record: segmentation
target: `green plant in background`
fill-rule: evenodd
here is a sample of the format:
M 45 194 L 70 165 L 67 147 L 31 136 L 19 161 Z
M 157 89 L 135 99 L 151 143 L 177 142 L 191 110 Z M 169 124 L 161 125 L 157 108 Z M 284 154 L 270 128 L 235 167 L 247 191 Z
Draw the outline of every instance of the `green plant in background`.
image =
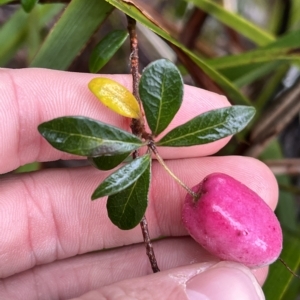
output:
M 295 273 L 299 268 L 299 222 L 297 218 L 295 196 L 300 191 L 291 182 L 291 177 L 300 173 L 291 173 L 289 160 L 285 158 L 279 143 L 279 136 L 293 118 L 299 115 L 300 105 L 299 81 L 292 82 L 292 87 L 279 97 L 275 97 L 283 80 L 290 69 L 297 70 L 299 66 L 300 28 L 300 6 L 298 0 L 274 1 L 271 10 L 268 1 L 259 1 L 253 5 L 258 5 L 269 19 L 265 26 L 257 25 L 235 10 L 230 10 L 213 1 L 205 0 L 169 1 L 168 15 L 162 10 L 162 17 L 149 7 L 144 7 L 139 1 L 105 0 L 73 0 L 67 4 L 38 4 L 34 1 L 21 1 L 27 13 L 20 8 L 0 27 L 0 66 L 6 66 L 20 49 L 26 49 L 29 66 L 64 70 L 68 69 L 99 27 L 104 28 L 109 21 L 116 28 L 115 12 L 123 12 L 151 30 L 168 42 L 181 62 L 177 66 L 192 78 L 194 84 L 215 92 L 225 94 L 232 104 L 255 106 L 257 112 L 255 117 L 243 132 L 235 136 L 222 153 L 229 154 L 247 155 L 259 158 L 266 163 L 276 172 L 275 166 L 280 165 L 283 170 L 280 174 L 276 173 L 280 186 L 280 198 L 277 213 L 284 231 L 284 246 L 282 257 Z M 267 299 L 294 299 L 300 291 L 300 285 L 282 265 L 277 262 L 270 267 L 269 276 L 264 286 L 264 291 Z M 87 72 L 89 63 L 91 73 L 105 70 L 105 65 L 124 42 L 127 36 L 124 30 L 118 31 L 112 30 L 89 54 L 90 61 L 85 64 Z M 137 148 L 148 144 L 149 136 L 137 137 L 127 132 L 121 132 L 118 154 L 112 155 L 108 161 L 104 155 L 88 158 L 93 164 L 104 170 L 114 168 L 123 161 L 127 161 L 132 149 L 122 152 L 129 145 Z M 172 113 L 161 122 L 156 110 L 152 111 L 147 98 L 142 97 L 143 105 L 155 145 L 162 146 L 174 140 L 170 133 L 157 141 L 155 135 L 168 126 Z M 223 29 L 222 37 L 226 37 L 228 44 L 223 48 L 218 45 L 221 35 L 214 32 L 205 33 L 201 24 L 214 19 Z M 134 178 L 140 176 L 137 182 L 148 175 L 151 163 L 148 154 L 125 164 L 127 166 L 134 162 L 143 166 L 145 172 L 138 176 L 131 168 Z M 58 14 L 62 14 L 52 29 L 45 37 L 45 25 Z M 185 24 L 178 30 L 167 21 L 170 17 Z M 107 129 L 106 124 L 99 125 L 96 120 L 72 119 L 67 122 L 92 122 Z M 199 23 L 194 27 L 188 22 L 198 15 Z M 140 93 L 144 94 L 143 85 L 146 70 L 142 75 Z M 239 11 L 244 13 L 243 5 L 251 5 L 240 0 Z M 188 42 L 184 38 L 190 32 L 195 32 Z M 96 141 L 87 141 L 85 142 L 94 148 Z M 10 0 L 0 0 L 1 5 L 14 1 Z M 179 108 L 179 100 L 171 105 Z M 109 142 L 109 127 L 105 141 Z M 292 163 L 300 165 L 299 158 Z M 216 53 L 222 52 L 223 56 L 219 58 Z M 122 60 L 128 65 L 128 57 Z M 108 196 L 111 200 L 117 194 Z M 143 210 L 147 208 L 144 203 Z M 175 130 L 174 136 L 178 135 Z

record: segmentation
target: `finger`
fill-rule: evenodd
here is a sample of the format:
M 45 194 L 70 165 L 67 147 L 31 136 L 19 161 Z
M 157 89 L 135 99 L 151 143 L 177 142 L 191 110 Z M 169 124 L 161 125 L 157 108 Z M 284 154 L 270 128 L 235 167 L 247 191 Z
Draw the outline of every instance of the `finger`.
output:
M 93 118 L 129 130 L 129 119 L 122 117 L 111 111 L 99 102 L 96 98 L 88 89 L 87 84 L 96 75 L 65 72 L 42 69 L 24 69 L 18 70 L 0 69 L 0 86 L 1 102 L 0 117 L 1 121 L 0 132 L 2 144 L 0 148 L 0 156 L 6 158 L 0 162 L 0 173 L 8 172 L 24 164 L 36 161 L 48 161 L 75 157 L 53 149 L 41 136 L 36 129 L 40 123 L 65 115 L 80 115 Z M 170 125 L 170 129 L 182 123 L 203 112 L 230 105 L 225 97 L 197 88 L 186 86 L 182 108 Z M 200 156 L 214 153 L 224 146 L 229 139 L 227 138 L 220 141 L 202 146 L 197 146 L 187 149 L 180 149 L 172 148 L 162 152 L 167 158 Z M 119 82 L 131 90 L 131 75 L 104 75 Z
M 212 265 L 206 263 L 172 270 L 154 274 L 147 276 L 119 282 L 87 293 L 75 299 L 80 300 L 95 300 L 101 298 L 108 299 L 106 298 L 137 299 L 171 299 L 186 300 L 209 299 L 215 300 L 219 299 L 226 300 L 238 299 L 251 300 L 261 300 L 265 299 L 262 291 L 249 269 L 239 264 L 228 262 L 222 262 Z
M 144 245 L 142 244 L 132 245 L 106 251 L 102 251 L 74 257 L 69 259 L 57 261 L 51 264 L 42 265 L 16 275 L 14 275 L 2 280 L 0 284 L 0 299 L 12 299 L 16 300 L 31 299 L 29 300 L 45 298 L 54 299 L 67 299 L 81 295 L 88 291 L 123 280 L 147 275 L 152 273 Z M 159 266 L 162 271 L 172 268 L 201 262 L 218 260 L 201 248 L 190 238 L 186 238 L 168 239 L 160 240 L 153 243 Z M 36 294 L 40 295 L 40 298 L 36 297 Z
M 116 247 L 141 242 L 142 238 L 139 227 L 128 231 L 121 231 L 111 223 L 107 216 L 105 199 L 100 199 L 91 203 L 90 195 L 107 174 L 87 167 L 79 169 L 55 170 L 48 170 L 32 173 L 26 176 L 16 176 L 5 179 L 0 182 L 0 225 L 2 229 L 0 255 L 2 262 L 0 266 L 0 277 L 5 277 L 31 268 L 36 265 L 50 262 L 60 259 L 91 251 Z M 193 186 L 203 179 L 207 174 L 218 171 L 226 173 L 236 178 L 256 192 L 274 209 L 277 201 L 277 183 L 269 169 L 259 161 L 250 158 L 236 157 L 205 157 L 205 158 L 168 161 L 169 167 L 189 186 Z M 163 236 L 181 236 L 187 234 L 181 223 L 181 208 L 186 192 L 169 177 L 158 163 L 153 163 L 151 190 L 149 194 L 149 206 L 147 210 L 147 215 L 151 237 L 156 238 Z
M 0 299 L 12 299 L 16 300 L 27 299 L 34 300 L 48 297 L 50 299 L 68 299 L 72 297 L 77 297 L 89 291 L 113 284 L 123 280 L 144 276 L 152 273 L 145 251 L 144 245 L 139 244 L 137 245 L 124 247 L 107 251 L 87 254 L 41 266 L 13 276 L 3 280 L 0 284 Z M 190 266 L 191 264 L 208 263 L 216 263 L 218 260 L 199 247 L 191 238 L 174 238 L 157 241 L 153 243 L 161 271 L 164 271 L 183 266 Z M 263 274 L 256 279 L 261 280 L 262 276 L 266 277 L 267 268 L 263 268 Z

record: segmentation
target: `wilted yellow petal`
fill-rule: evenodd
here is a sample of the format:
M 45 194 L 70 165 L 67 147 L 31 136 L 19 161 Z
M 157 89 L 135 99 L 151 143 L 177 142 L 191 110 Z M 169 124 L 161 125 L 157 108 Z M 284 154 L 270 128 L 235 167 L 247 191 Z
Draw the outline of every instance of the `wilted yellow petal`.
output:
M 120 84 L 113 80 L 106 78 L 94 78 L 89 82 L 88 86 L 92 93 L 106 106 L 117 113 L 123 116 L 131 118 L 136 118 L 136 119 L 140 117 L 140 108 L 138 103 L 136 99 L 130 91 Z

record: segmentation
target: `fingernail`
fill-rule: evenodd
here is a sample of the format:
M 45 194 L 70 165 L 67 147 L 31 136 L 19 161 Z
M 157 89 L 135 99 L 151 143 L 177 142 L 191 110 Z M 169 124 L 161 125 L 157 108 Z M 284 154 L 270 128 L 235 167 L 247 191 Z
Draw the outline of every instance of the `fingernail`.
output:
M 264 300 L 265 298 L 263 293 L 260 287 L 251 271 L 242 265 L 230 262 L 221 262 L 188 280 L 186 284 L 186 293 L 189 300 L 220 300 L 218 299 L 227 300 L 237 299 L 250 300 Z

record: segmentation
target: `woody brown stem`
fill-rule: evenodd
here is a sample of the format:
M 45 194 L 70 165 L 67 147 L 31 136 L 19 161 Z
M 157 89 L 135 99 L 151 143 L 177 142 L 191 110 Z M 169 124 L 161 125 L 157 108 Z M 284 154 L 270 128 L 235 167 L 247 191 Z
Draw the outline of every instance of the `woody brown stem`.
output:
M 140 76 L 139 71 L 138 43 L 137 35 L 136 30 L 136 21 L 127 15 L 128 26 L 127 28 L 129 33 L 130 39 L 130 48 L 131 52 L 130 57 L 131 67 L 131 71 L 133 83 L 133 94 L 139 103 L 141 108 L 141 103 L 138 90 Z M 158 267 L 155 255 L 148 228 L 148 224 L 145 216 L 141 219 L 140 225 L 142 232 L 144 242 L 146 249 L 146 253 L 149 259 L 153 272 L 155 273 L 160 271 Z M 138 119 L 132 119 L 131 126 L 132 133 L 140 137 L 145 136 L 144 121 L 142 117 Z M 133 154 L 133 159 L 139 156 L 137 149 Z
M 128 16 L 127 17 L 128 24 L 127 28 L 129 33 L 130 39 L 130 49 L 131 51 L 130 56 L 131 68 L 131 72 L 133 79 L 133 94 L 140 103 L 140 100 L 138 91 L 139 77 L 140 79 L 139 71 L 139 67 L 138 46 L 138 42 L 136 30 L 136 21 L 132 18 Z
M 146 217 L 144 216 L 141 221 L 140 224 L 141 229 L 142 231 L 144 242 L 146 249 L 146 253 L 149 259 L 153 273 L 155 273 L 160 272 L 155 255 L 152 243 L 150 237 L 148 227 L 148 223 Z

